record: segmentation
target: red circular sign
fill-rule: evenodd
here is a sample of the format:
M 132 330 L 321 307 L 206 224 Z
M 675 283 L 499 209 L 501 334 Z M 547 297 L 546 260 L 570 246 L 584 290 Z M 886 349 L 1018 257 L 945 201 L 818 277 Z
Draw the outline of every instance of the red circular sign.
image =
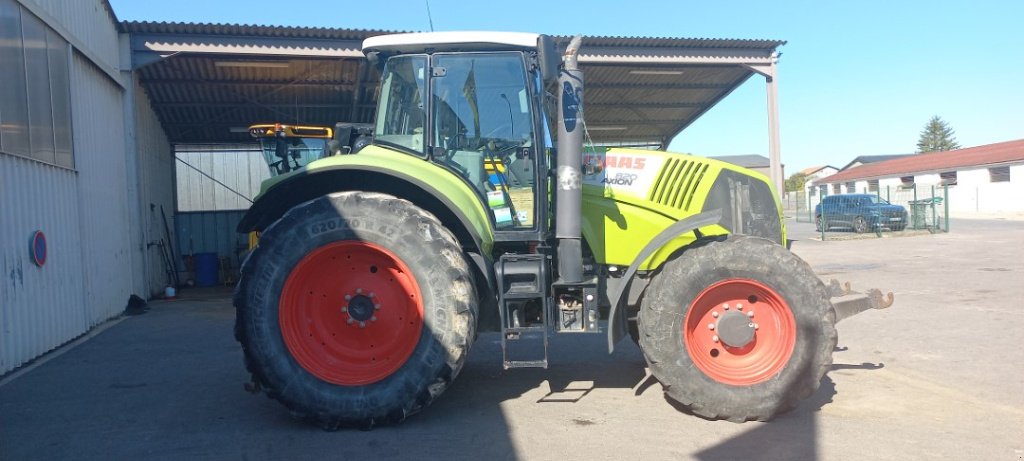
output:
M 30 246 L 30 253 L 34 263 L 41 268 L 45 264 L 47 257 L 47 243 L 46 238 L 42 231 L 36 230 L 32 236 Z

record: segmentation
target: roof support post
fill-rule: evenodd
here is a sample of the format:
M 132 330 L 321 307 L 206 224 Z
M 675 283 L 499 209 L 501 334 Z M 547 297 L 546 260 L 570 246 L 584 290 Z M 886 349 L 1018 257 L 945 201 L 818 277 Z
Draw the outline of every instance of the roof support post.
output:
M 766 79 L 766 83 L 768 118 L 768 127 L 771 180 L 776 189 L 776 193 L 782 195 L 784 191 L 783 184 L 783 174 L 781 162 L 779 120 L 778 112 L 776 71 L 777 53 L 774 52 L 769 66 L 770 74 Z
M 773 52 L 767 64 L 745 65 L 751 70 L 765 77 L 766 81 L 768 132 L 769 141 L 770 179 L 778 194 L 783 195 L 783 175 L 781 159 L 778 106 L 777 99 L 777 78 L 776 69 L 779 53 Z

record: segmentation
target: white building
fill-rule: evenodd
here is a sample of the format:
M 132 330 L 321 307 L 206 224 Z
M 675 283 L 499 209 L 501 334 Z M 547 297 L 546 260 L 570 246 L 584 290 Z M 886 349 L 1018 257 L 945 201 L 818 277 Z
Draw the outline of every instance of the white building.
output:
M 930 186 L 949 186 L 949 209 L 952 214 L 977 212 L 986 213 L 1013 213 L 1024 212 L 1024 139 L 949 151 L 918 154 L 852 167 L 828 177 L 813 182 L 814 187 L 829 194 L 860 192 L 872 193 L 890 189 Z
M 149 243 L 166 239 L 160 208 L 173 213 L 173 161 L 171 146 L 139 83 L 128 70 L 127 34 L 120 34 L 108 2 L 100 0 L 0 0 L 0 115 L 0 272 L 0 375 L 84 333 L 96 325 L 121 313 L 131 294 L 147 297 L 167 284 L 158 249 Z M 47 243 L 30 255 L 30 240 L 41 233 Z
M 822 166 L 815 166 L 804 169 L 799 172 L 805 176 L 804 191 L 804 196 L 808 197 L 816 195 L 816 190 L 812 188 L 812 183 L 835 174 L 840 170 L 835 167 L 828 165 Z

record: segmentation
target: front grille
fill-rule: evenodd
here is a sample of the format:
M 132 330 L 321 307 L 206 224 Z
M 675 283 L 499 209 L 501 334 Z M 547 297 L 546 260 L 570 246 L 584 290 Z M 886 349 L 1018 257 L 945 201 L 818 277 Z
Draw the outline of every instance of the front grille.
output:
M 699 185 L 709 165 L 697 161 L 678 159 L 673 158 L 668 160 L 656 179 L 654 186 L 648 199 L 654 202 L 670 207 L 689 211 L 694 193 Z

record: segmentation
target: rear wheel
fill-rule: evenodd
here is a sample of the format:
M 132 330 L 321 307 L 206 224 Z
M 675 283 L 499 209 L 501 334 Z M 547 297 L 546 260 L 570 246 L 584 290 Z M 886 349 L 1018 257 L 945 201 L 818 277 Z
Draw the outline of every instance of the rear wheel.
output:
M 853 228 L 856 233 L 865 233 L 869 231 L 869 226 L 865 218 L 861 216 L 856 216 L 853 221 Z
M 398 422 L 426 406 L 443 391 L 461 369 L 475 331 L 477 311 L 476 295 L 470 269 L 453 236 L 431 215 L 404 200 L 382 194 L 349 192 L 328 195 L 295 207 L 263 233 L 258 246 L 242 268 L 242 277 L 235 294 L 237 313 L 236 332 L 255 382 L 271 397 L 284 403 L 296 414 L 329 429 L 345 426 L 363 427 Z
M 834 313 L 824 286 L 807 264 L 784 248 L 765 239 L 743 236 L 731 236 L 726 239 L 690 249 L 664 264 L 648 286 L 639 317 L 640 344 L 653 375 L 661 381 L 668 396 L 702 417 L 735 421 L 767 420 L 796 406 L 798 401 L 814 393 L 831 364 L 831 354 L 837 340 L 834 324 Z

